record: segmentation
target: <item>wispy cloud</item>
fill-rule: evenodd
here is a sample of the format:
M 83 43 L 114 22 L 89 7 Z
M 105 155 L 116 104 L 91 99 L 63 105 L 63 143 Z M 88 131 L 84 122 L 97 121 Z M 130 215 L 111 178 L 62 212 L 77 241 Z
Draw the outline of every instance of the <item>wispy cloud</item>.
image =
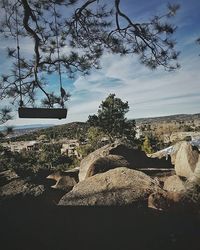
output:
M 65 87 L 70 90 L 72 96 L 68 106 L 69 111 L 67 120 L 63 121 L 45 120 L 40 120 L 41 123 L 54 123 L 58 124 L 77 120 L 81 121 L 85 121 L 89 115 L 97 112 L 98 107 L 103 99 L 110 93 L 114 93 L 124 101 L 128 101 L 130 107 L 129 118 L 165 115 L 179 113 L 197 113 L 200 109 L 200 74 L 199 70 L 200 60 L 199 54 L 200 48 L 195 44 L 196 36 L 200 36 L 199 29 L 200 16 L 199 15 L 200 1 L 196 0 L 187 1 L 187 0 L 180 1 L 181 7 L 173 21 L 178 27 L 175 36 L 177 40 L 178 49 L 181 50 L 180 61 L 182 68 L 175 72 L 167 72 L 162 69 L 152 71 L 146 68 L 138 62 L 138 58 L 135 55 L 123 57 L 116 55 L 108 54 L 104 55 L 101 61 L 102 70 L 92 70 L 91 74 L 85 77 L 80 76 L 75 80 L 66 80 L 68 75 L 63 75 L 64 83 Z M 153 14 L 163 12 L 166 5 L 166 0 L 157 0 L 147 1 L 145 0 L 135 1 L 126 0 L 122 1 L 122 9 L 124 10 L 136 20 L 145 20 Z M 8 41 L 0 41 L 0 51 L 3 56 L 1 60 L 1 68 L 9 67 L 2 50 L 8 46 Z M 32 54 L 32 43 L 27 40 L 23 40 L 23 53 Z M 38 120 L 21 120 L 17 119 L 11 122 L 17 124 L 38 123 Z M 58 92 L 56 77 L 50 79 L 54 84 L 49 88 Z
M 183 62 L 182 69 L 176 72 L 170 73 L 162 70 L 154 71 L 150 71 L 142 65 L 138 63 L 136 59 L 130 56 L 126 57 L 123 57 L 111 55 L 105 55 L 102 60 L 102 69 L 98 72 L 92 72 L 91 76 L 78 78 L 74 83 L 75 88 L 74 92 L 78 96 L 80 91 L 86 91 L 91 96 L 95 96 L 96 102 L 100 104 L 101 100 L 106 97 L 109 93 L 114 93 L 121 98 L 128 101 L 131 109 L 129 116 L 135 117 L 147 115 L 147 113 L 143 113 L 144 106 L 148 105 L 156 112 L 151 111 L 151 115 L 157 115 L 157 106 L 159 105 L 160 110 L 159 114 L 164 113 L 167 109 L 169 113 L 176 113 L 178 109 L 183 112 L 192 112 L 191 105 L 187 107 L 187 103 L 193 103 L 196 107 L 200 108 L 200 95 L 197 93 L 200 93 L 200 76 L 197 63 L 198 59 L 197 55 L 192 55 L 192 57 L 196 56 L 197 58 L 192 61 L 184 60 Z M 96 112 L 96 106 L 89 105 L 91 111 Z M 113 79 L 112 87 L 108 84 L 105 83 L 110 81 L 107 79 Z M 86 99 L 81 101 L 82 102 L 87 101 L 89 104 L 90 100 Z M 170 104 L 170 109 L 165 107 Z M 113 83 L 116 80 L 116 87 Z M 87 114 L 87 109 L 84 110 Z

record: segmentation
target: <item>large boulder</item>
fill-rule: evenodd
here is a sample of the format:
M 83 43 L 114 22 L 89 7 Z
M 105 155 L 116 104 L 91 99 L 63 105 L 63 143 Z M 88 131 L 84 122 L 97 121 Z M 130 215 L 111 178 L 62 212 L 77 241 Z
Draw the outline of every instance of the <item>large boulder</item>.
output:
M 61 172 L 63 171 L 58 171 L 54 173 L 53 173 L 46 177 L 47 179 L 51 179 L 56 181 L 56 183 L 55 184 L 50 187 L 52 188 L 62 190 L 68 192 L 71 190 L 78 181 L 76 177 L 78 175 L 75 171 Z
M 66 192 L 66 191 L 56 189 L 52 189 L 45 185 L 41 184 L 37 184 L 31 181 L 30 178 L 25 179 L 17 178 L 4 185 L 0 187 L 0 205 L 11 203 L 12 203 L 14 207 L 16 204 L 22 204 L 26 203 L 34 205 L 35 204 L 50 205 L 57 204 L 61 198 Z
M 174 163 L 175 167 L 176 174 L 183 177 L 190 178 L 193 174 L 197 165 L 198 165 L 199 157 L 199 152 L 197 148 L 192 146 L 189 142 L 183 141 L 185 142 L 178 143 L 175 147 L 174 152 L 172 155 L 172 163 Z
M 114 205 L 147 205 L 147 201 L 148 195 L 157 190 L 160 190 L 159 186 L 148 176 L 142 172 L 122 167 L 118 167 L 120 168 L 113 169 L 101 174 L 97 174 L 80 182 L 74 186 L 73 190 L 63 196 L 58 205 L 68 206 L 69 205 L 82 205 L 86 206 L 101 205 L 109 206 Z
M 98 173 L 102 173 L 114 168 L 121 167 L 130 167 L 130 164 L 123 156 L 119 155 L 107 155 L 109 156 L 101 157 L 97 158 L 94 162 L 95 163 L 91 164 L 87 171 L 86 178 L 94 175 Z
M 198 148 L 189 142 L 185 141 L 180 141 L 182 142 L 179 142 L 174 145 L 159 151 L 150 155 L 151 158 L 159 158 L 164 157 L 168 158 L 170 156 L 171 160 L 171 164 L 174 165 L 176 174 L 179 176 L 185 177 L 191 181 L 198 181 L 200 184 L 200 161 L 199 152 Z
M 105 157 L 109 155 L 110 148 L 111 148 L 110 144 L 108 145 L 106 145 L 101 148 L 96 150 L 88 155 L 88 156 L 83 159 L 82 160 L 80 164 L 79 177 L 79 181 L 81 181 L 85 179 L 89 174 L 88 175 L 88 170 L 90 171 L 92 171 L 88 169 L 90 169 L 93 164 L 94 166 L 94 164 L 98 158 Z
M 171 176 L 167 177 L 165 181 L 164 180 L 164 184 L 163 189 L 170 192 L 181 192 L 185 190 L 185 184 L 183 180 L 178 176 L 176 175 Z
M 81 161 L 80 165 L 79 176 L 79 182 L 95 174 L 107 171 L 114 168 L 119 167 L 127 167 L 132 169 L 149 168 L 168 168 L 172 167 L 170 160 L 162 159 L 153 159 L 148 157 L 144 152 L 137 149 L 133 149 L 123 144 L 117 143 L 112 143 L 114 144 L 109 144 L 91 153 Z
M 192 183 L 195 184 L 200 185 L 200 160 L 199 160 L 196 166 L 194 173 L 188 178 L 188 182 L 190 183 L 190 181 L 192 185 Z
M 20 198 L 25 198 L 23 197 L 30 198 L 37 198 L 43 195 L 45 191 L 45 189 L 43 185 L 36 185 L 28 183 L 27 180 L 23 179 L 16 179 L 1 187 L 0 188 L 0 196 L 2 200 L 6 200 Z
M 152 209 L 161 210 L 173 210 L 177 209 L 180 210 L 180 208 L 184 208 L 181 206 L 184 204 L 182 200 L 183 195 L 184 195 L 183 193 L 169 192 L 168 192 L 161 190 L 162 191 L 158 191 L 149 195 L 148 200 L 148 207 Z
M 189 214 L 194 213 L 192 212 L 198 213 L 200 208 L 200 187 L 199 185 L 194 183 L 195 182 L 188 182 L 188 180 L 185 184 L 185 189 L 181 191 L 177 192 L 171 192 L 162 190 L 161 192 L 159 191 L 151 194 L 148 198 L 148 207 L 160 210 L 172 210 L 182 212 L 185 214 Z

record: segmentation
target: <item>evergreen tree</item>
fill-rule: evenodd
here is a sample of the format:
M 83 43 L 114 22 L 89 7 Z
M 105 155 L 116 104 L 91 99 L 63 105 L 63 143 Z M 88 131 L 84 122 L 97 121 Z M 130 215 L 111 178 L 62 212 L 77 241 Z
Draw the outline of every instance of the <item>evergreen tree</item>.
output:
M 92 126 L 88 129 L 87 134 L 87 138 L 88 140 L 86 145 L 81 145 L 81 146 L 77 148 L 77 150 L 82 156 L 83 157 L 87 156 L 90 153 L 99 148 L 103 146 L 102 139 L 105 135 L 99 127 L 96 127 Z
M 135 137 L 135 121 L 129 121 L 125 116 L 128 111 L 129 111 L 129 107 L 128 102 L 124 102 L 119 98 L 115 97 L 115 94 L 110 94 L 101 104 L 99 108 L 98 113 L 97 115 L 89 116 L 88 123 L 92 126 L 96 126 L 100 128 L 101 128 L 102 132 L 109 136 L 110 140 L 112 141 L 118 138 L 129 139 L 127 140 L 133 141 Z
M 0 124 L 2 124 L 6 122 L 8 120 L 12 119 L 11 113 L 11 109 L 7 107 L 3 107 L 5 108 L 1 108 L 0 111 Z

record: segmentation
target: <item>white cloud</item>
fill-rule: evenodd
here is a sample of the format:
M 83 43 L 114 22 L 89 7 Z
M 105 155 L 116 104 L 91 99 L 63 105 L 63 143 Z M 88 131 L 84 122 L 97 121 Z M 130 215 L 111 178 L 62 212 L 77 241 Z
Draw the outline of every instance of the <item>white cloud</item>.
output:
M 86 77 L 79 77 L 74 83 L 74 94 L 79 95 L 80 92 L 86 91 L 89 96 L 95 96 L 96 100 L 95 103 L 99 103 L 110 93 L 114 93 L 123 100 L 127 100 L 129 102 L 130 110 L 129 116 L 136 117 L 171 114 L 179 112 L 183 113 L 198 112 L 200 105 L 200 95 L 195 95 L 196 93 L 200 93 L 200 76 L 197 62 L 199 59 L 196 54 L 196 59 L 193 54 L 186 60 L 182 60 L 182 69 L 176 72 L 166 72 L 161 69 L 155 71 L 151 71 L 137 62 L 137 59 L 130 56 L 126 57 L 122 57 L 113 55 L 105 55 L 102 59 L 102 68 L 99 72 L 93 71 L 91 75 Z M 93 105 L 90 99 L 85 99 L 83 98 L 79 104 L 84 106 L 81 112 L 90 113 L 93 109 L 93 113 L 97 112 L 96 105 Z M 109 85 L 109 79 L 114 79 L 112 85 Z M 114 86 L 115 80 L 117 84 Z M 87 105 L 83 104 L 87 101 Z
M 151 116 L 167 115 L 177 113 L 197 113 L 200 109 L 200 96 L 197 94 L 200 93 L 200 75 L 199 71 L 200 59 L 198 55 L 199 51 L 199 47 L 195 45 L 195 41 L 198 30 L 194 27 L 192 27 L 193 23 L 191 16 L 197 8 L 197 2 L 190 3 L 184 1 L 178 14 L 173 20 L 179 27 L 176 34 L 178 38 L 178 43 L 179 49 L 183 52 L 180 56 L 180 62 L 182 66 L 181 70 L 173 73 L 165 72 L 162 68 L 152 72 L 144 66 L 138 63 L 138 59 L 136 55 L 121 57 L 116 55 L 108 54 L 104 55 L 101 61 L 102 66 L 101 70 L 92 71 L 90 75 L 86 77 L 79 77 L 74 82 L 73 87 L 69 86 L 72 96 L 68 106 L 69 107 L 68 118 L 62 121 L 29 119 L 28 120 L 20 119 L 15 119 L 9 123 L 16 124 L 51 123 L 59 124 L 77 120 L 81 121 L 85 121 L 89 114 L 96 113 L 99 105 L 104 98 L 110 93 L 114 93 L 124 101 L 128 101 L 130 107 L 129 118 Z M 156 1 L 152 1 L 145 4 L 138 5 L 137 8 L 129 8 L 129 6 L 125 1 L 123 7 L 127 9 L 132 16 L 140 16 L 142 20 L 156 11 L 163 10 L 166 4 L 163 0 L 158 6 Z M 33 46 L 29 39 L 21 41 L 22 53 L 32 54 L 33 50 Z M 16 44 L 7 40 L 1 40 L 0 45 L 0 50 L 5 48 L 9 45 Z M 5 56 L 3 54 L 1 69 L 9 68 L 9 64 L 3 61 Z M 157 5 L 155 9 L 149 8 L 153 3 Z M 69 53 L 69 49 L 67 48 L 62 52 Z M 63 79 L 67 76 L 63 75 Z
M 102 69 L 100 70 L 92 71 L 90 75 L 85 77 L 79 77 L 74 81 L 71 100 L 68 105 L 68 116 L 66 120 L 56 121 L 58 120 L 38 120 L 31 119 L 27 120 L 21 119 L 10 121 L 11 125 L 40 123 L 44 124 L 49 123 L 60 124 L 73 121 L 87 121 L 88 115 L 96 113 L 101 102 L 110 93 L 114 93 L 124 101 L 128 101 L 130 108 L 128 115 L 129 118 L 166 115 L 178 113 L 198 113 L 200 109 L 200 86 L 199 84 L 200 80 L 199 65 L 198 61 L 199 59 L 197 55 L 191 54 L 188 58 L 181 61 L 182 65 L 181 69 L 175 72 L 166 72 L 162 69 L 158 69 L 157 71 L 152 71 L 139 64 L 136 58 L 132 56 L 124 57 L 108 54 L 102 58 Z

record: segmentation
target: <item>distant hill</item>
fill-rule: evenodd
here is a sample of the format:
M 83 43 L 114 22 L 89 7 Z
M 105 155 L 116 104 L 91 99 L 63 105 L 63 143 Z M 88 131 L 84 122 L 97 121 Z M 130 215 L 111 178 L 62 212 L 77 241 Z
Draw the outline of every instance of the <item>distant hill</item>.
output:
M 85 138 L 88 129 L 88 125 L 86 123 L 82 122 L 74 122 L 66 124 L 53 126 L 46 128 L 40 128 L 35 130 L 30 133 L 28 133 L 18 136 L 14 138 L 10 138 L 14 141 L 27 140 L 34 140 L 38 138 L 38 137 L 42 135 L 46 137 L 48 139 L 61 139 L 64 137 L 66 137 L 70 139 L 77 138 L 81 138 L 81 137 Z
M 56 125 L 50 124 L 32 124 L 30 125 L 24 125 L 14 126 L 13 130 L 18 130 L 31 129 L 35 129 L 40 128 L 38 129 L 45 128 L 51 127 Z M 2 131 L 6 130 L 6 126 L 0 126 L 0 131 Z
M 198 114 L 181 114 L 165 116 L 157 117 L 141 118 L 135 119 L 136 123 L 139 124 L 144 123 L 148 123 L 165 122 L 182 121 L 189 121 L 193 120 L 200 119 L 200 113 L 196 113 Z
M 37 125 L 30 125 L 23 129 L 23 128 L 15 130 L 19 133 L 16 138 L 10 138 L 13 140 L 18 140 L 16 141 L 25 140 L 34 140 L 38 138 L 38 137 L 42 135 L 46 136 L 47 139 L 61 139 L 64 137 L 66 137 L 70 139 L 79 138 L 85 138 L 87 133 L 88 128 L 88 124 L 84 122 L 72 122 L 67 124 L 52 126 L 54 125 L 38 125 L 37 127 L 33 127 Z M 175 122 L 179 121 L 184 122 L 190 121 L 193 120 L 200 120 L 200 113 L 196 114 L 180 114 L 167 116 L 157 117 L 141 118 L 135 119 L 137 125 L 142 124 L 148 123 Z M 48 126 L 45 129 L 44 126 Z
M 32 133 L 41 129 L 48 128 L 53 126 L 55 125 L 49 124 L 44 124 L 46 125 L 38 124 L 34 124 L 32 125 L 25 125 L 17 126 L 13 127 L 13 133 L 9 134 L 9 138 L 16 137 L 26 134 L 28 134 Z M 2 132 L 6 131 L 6 127 L 2 127 L 0 130 Z

